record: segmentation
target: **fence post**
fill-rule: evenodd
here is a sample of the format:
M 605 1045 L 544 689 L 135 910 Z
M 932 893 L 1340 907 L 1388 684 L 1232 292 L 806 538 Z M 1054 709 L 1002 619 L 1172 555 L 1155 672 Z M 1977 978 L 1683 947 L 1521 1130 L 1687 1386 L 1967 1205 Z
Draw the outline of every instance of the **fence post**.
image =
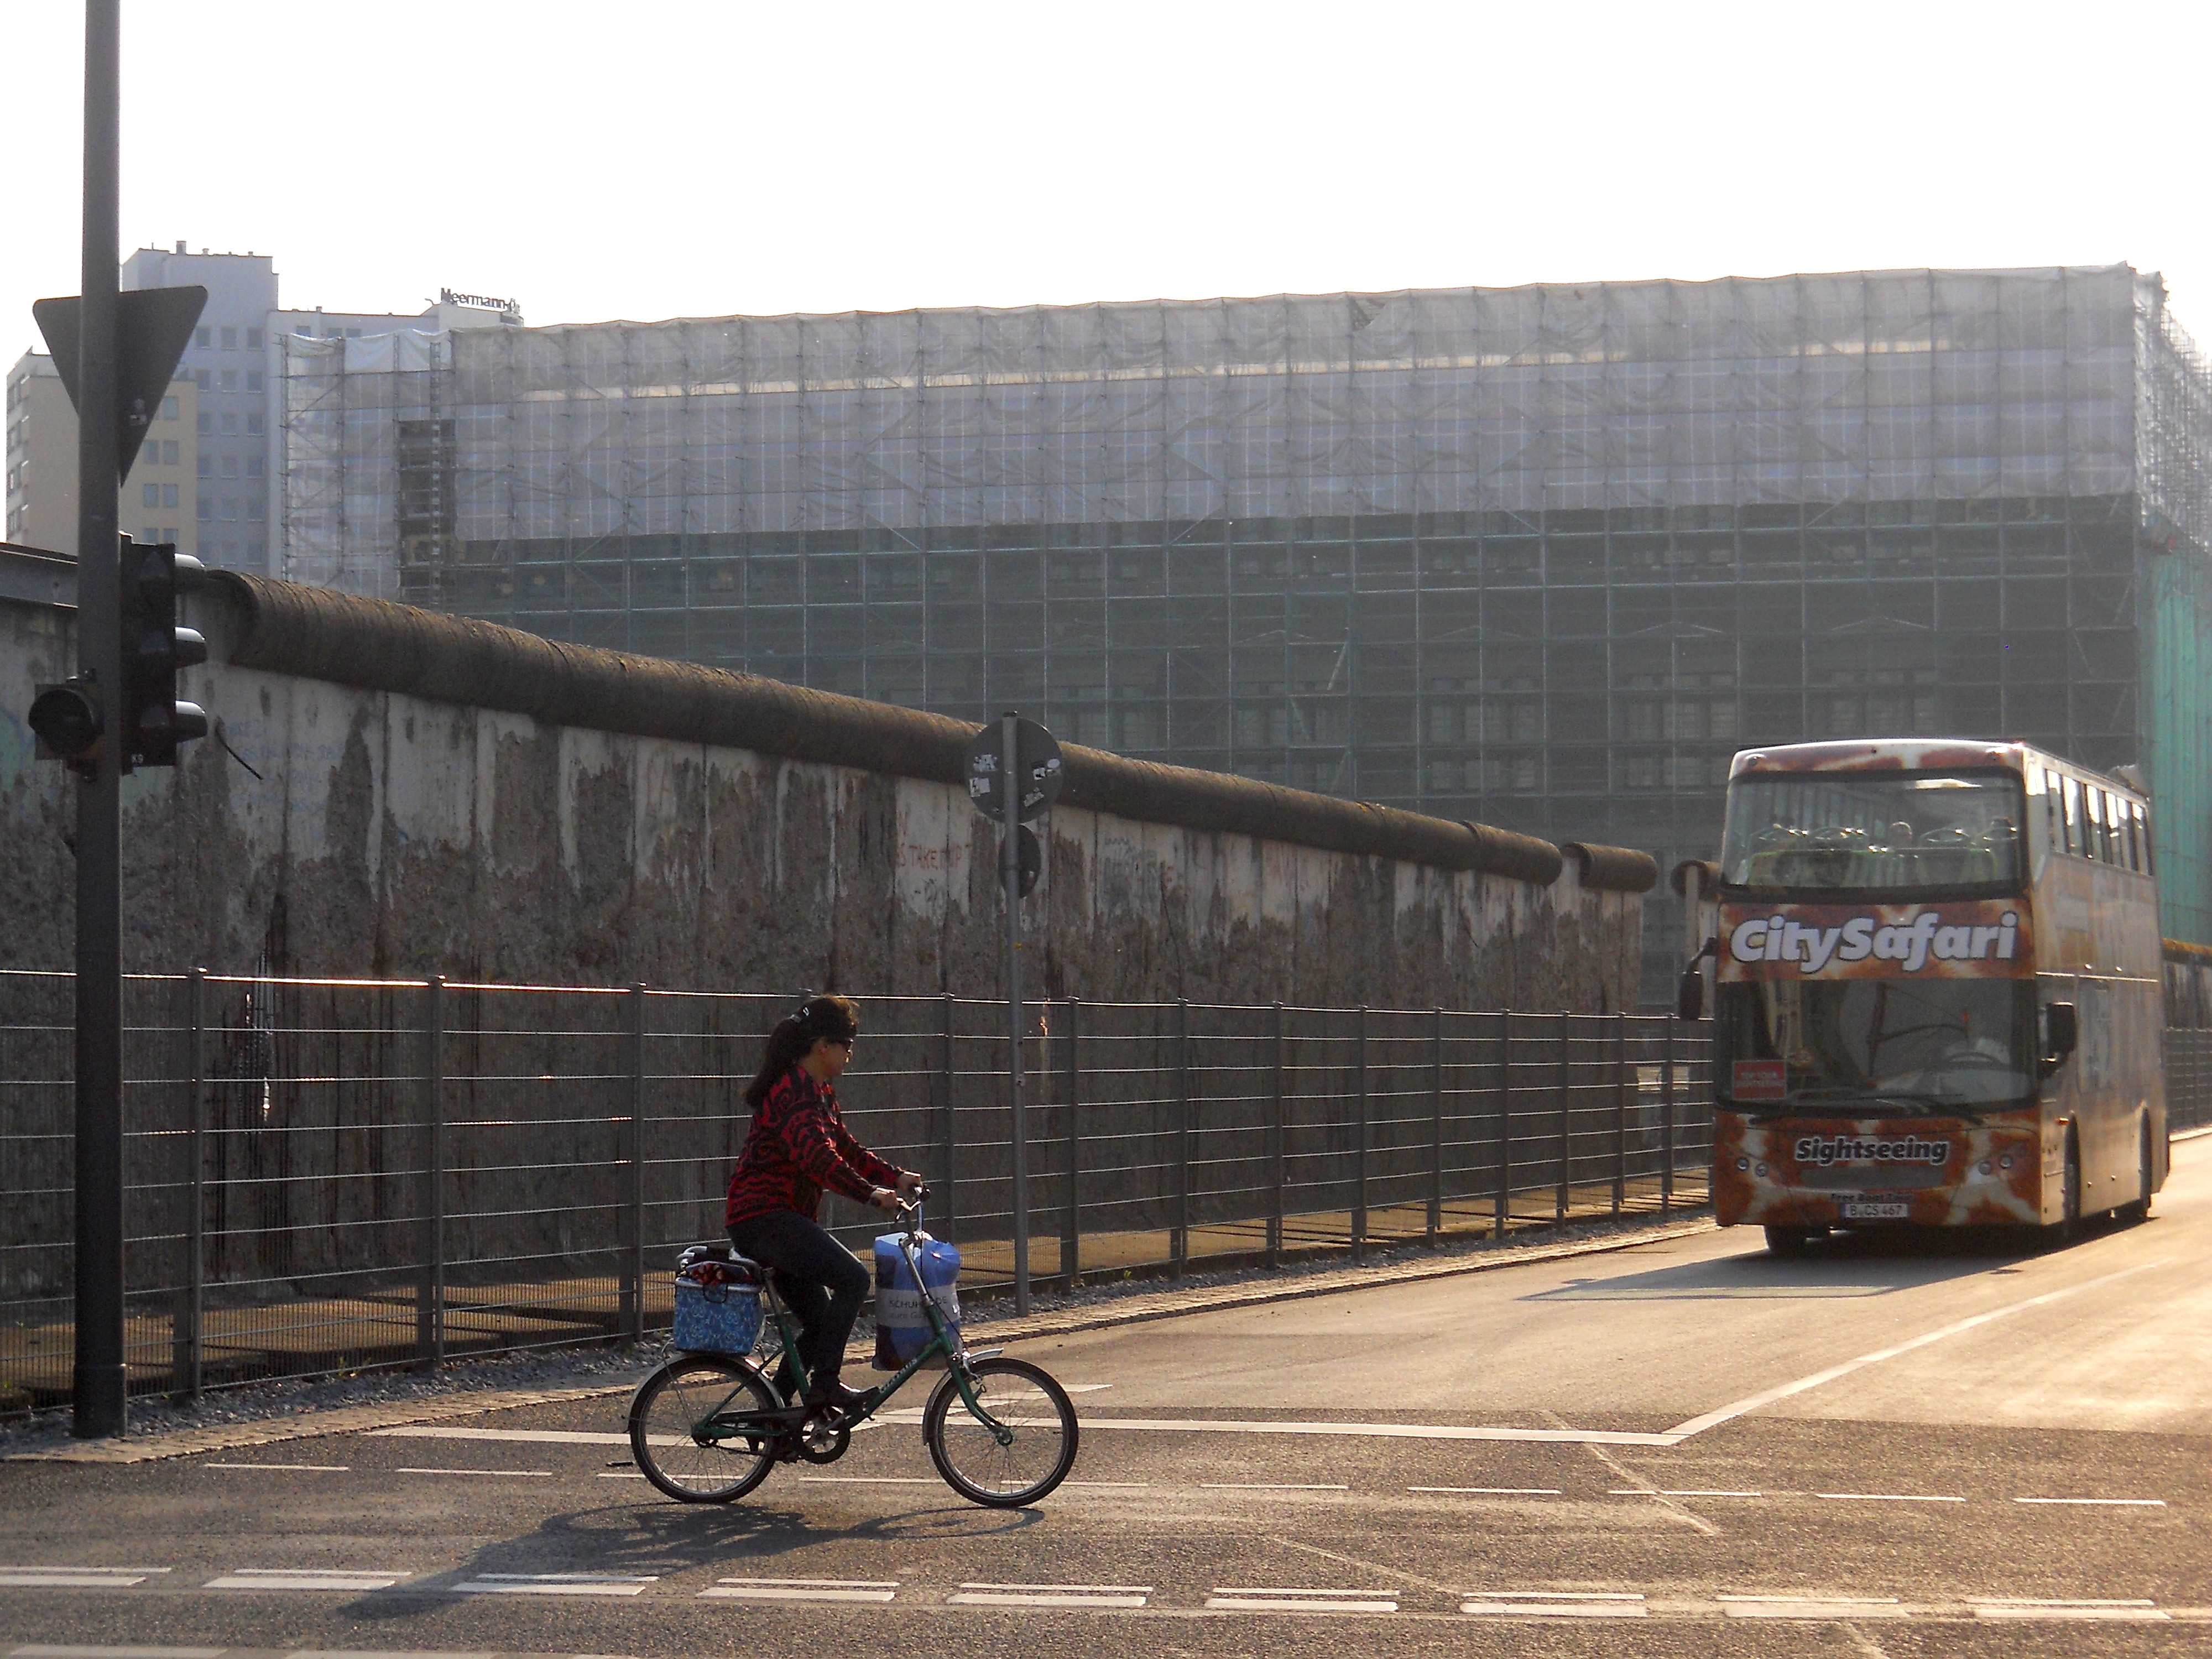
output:
M 1065 1005 L 1067 1130 L 1066 1134 L 1066 1194 L 1061 1253 L 1061 1272 L 1071 1289 L 1080 1285 L 1080 1128 L 1079 1045 L 1081 1004 L 1079 998 L 1070 996 Z
M 940 1087 L 942 1093 L 942 1120 L 940 1128 L 940 1154 L 942 1177 L 939 1192 L 935 1194 L 944 1237 L 954 1236 L 957 1211 L 955 1176 L 957 1132 L 954 1092 L 955 1067 L 954 1056 L 955 1003 L 951 993 L 943 994 L 941 1003 Z
M 1493 1204 L 1493 1238 L 1501 1241 L 1506 1237 L 1510 1215 L 1511 1185 L 1511 1085 L 1510 1054 L 1512 1015 L 1510 1010 L 1500 1010 L 1498 1016 L 1497 1065 L 1498 1167 Z
M 1362 1004 L 1358 1013 L 1356 1043 L 1356 1151 L 1353 1204 L 1351 1222 L 1351 1253 L 1354 1265 L 1364 1263 L 1367 1227 L 1367 1188 L 1370 1104 L 1367 1057 L 1368 1007 Z
M 1559 1047 L 1558 1064 L 1558 1085 L 1559 1138 L 1555 1219 L 1563 1220 L 1568 1216 L 1571 1200 L 1571 1012 L 1563 1010 L 1559 1017 Z
M 1672 1208 L 1674 1177 L 1674 1060 L 1675 1015 L 1671 1010 L 1664 1016 L 1661 1067 L 1662 1093 L 1661 1156 L 1662 1169 L 1661 1206 L 1662 1214 Z
M 418 1287 L 416 1317 L 417 1365 L 427 1369 L 443 1362 L 445 1344 L 445 1224 L 447 1148 L 444 1098 L 445 977 L 434 975 L 425 984 L 422 1073 L 426 1147 L 422 1273 Z
M 1176 1094 L 1174 1212 L 1170 1241 L 1172 1271 L 1176 1277 L 1183 1276 L 1188 1266 L 1190 1184 L 1190 1145 L 1191 1109 L 1188 1044 L 1189 1004 L 1187 998 L 1178 997 L 1176 1003 Z
M 623 1335 L 631 1344 L 641 1343 L 644 1334 L 644 1251 L 646 1054 L 647 993 L 643 983 L 634 982 L 627 988 L 629 1106 L 622 1157 L 629 1174 L 623 1201 L 623 1230 L 618 1299 Z
M 1439 1006 L 1434 1009 L 1431 1050 L 1431 1166 L 1425 1239 L 1431 1248 L 1437 1243 L 1441 1228 L 1443 1187 L 1443 1010 Z
M 1615 1016 L 1614 1072 L 1614 1165 L 1611 1200 L 1611 1212 L 1617 1217 L 1624 1209 L 1627 1174 L 1626 1138 L 1628 1118 L 1627 1092 L 1626 1014 L 1618 1010 Z
M 1267 1231 L 1267 1264 L 1271 1269 L 1280 1266 L 1285 1211 L 1285 1124 L 1284 1006 L 1277 1000 L 1271 1006 L 1272 1083 L 1267 1144 L 1269 1201 Z
M 184 1399 L 197 1399 L 202 1389 L 204 1346 L 202 1328 L 204 1298 L 204 1252 L 205 991 L 207 969 L 195 967 L 185 984 L 187 1075 L 183 1154 L 185 1212 L 184 1235 L 185 1259 L 182 1288 L 173 1316 L 173 1390 Z

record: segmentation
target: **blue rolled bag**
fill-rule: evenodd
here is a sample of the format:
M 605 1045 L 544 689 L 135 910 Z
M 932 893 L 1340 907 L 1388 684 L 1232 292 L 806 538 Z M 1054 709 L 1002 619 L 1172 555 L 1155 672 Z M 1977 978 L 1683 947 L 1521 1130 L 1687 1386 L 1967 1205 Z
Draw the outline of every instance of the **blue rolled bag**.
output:
M 957 1249 L 925 1233 L 918 1236 L 922 1281 L 919 1285 L 900 1246 L 902 1235 L 881 1235 L 874 1240 L 876 1347 L 874 1368 L 884 1370 L 901 1370 L 927 1346 L 933 1334 L 923 1309 L 924 1291 L 935 1304 L 942 1318 L 957 1331 L 961 1319 L 956 1285 L 962 1260 Z M 941 1357 L 930 1362 L 933 1367 L 944 1364 Z

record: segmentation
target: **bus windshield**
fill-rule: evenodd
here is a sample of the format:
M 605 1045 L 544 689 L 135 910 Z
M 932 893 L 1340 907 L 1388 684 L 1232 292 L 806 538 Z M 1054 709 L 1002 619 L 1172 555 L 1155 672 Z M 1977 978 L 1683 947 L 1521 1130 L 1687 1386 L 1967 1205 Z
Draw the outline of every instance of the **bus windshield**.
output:
M 1836 1109 L 1868 1116 L 1955 1106 L 1971 1109 L 2029 1097 L 2037 1087 L 2033 981 L 1956 978 L 1932 980 L 1772 980 L 1724 984 L 1717 1000 L 1721 1056 L 1728 1061 L 1783 1060 L 1779 1091 L 1767 1075 L 1758 1097 L 1737 1102 L 1754 1110 Z M 1734 1095 L 1732 1064 L 1717 1079 L 1723 1097 Z
M 2018 890 L 2022 878 L 2021 780 L 2009 771 L 1911 772 L 1867 770 L 1749 775 L 1730 784 L 1723 851 L 1723 882 L 1735 888 L 1775 892 L 1860 892 L 1970 887 Z

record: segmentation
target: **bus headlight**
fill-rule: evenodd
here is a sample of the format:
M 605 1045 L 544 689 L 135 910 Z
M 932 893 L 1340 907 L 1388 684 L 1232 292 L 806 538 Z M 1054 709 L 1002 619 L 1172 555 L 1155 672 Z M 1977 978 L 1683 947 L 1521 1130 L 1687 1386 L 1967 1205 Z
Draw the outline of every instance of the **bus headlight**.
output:
M 1747 1157 L 1740 1156 L 1736 1162 L 1736 1167 L 1740 1172 L 1748 1170 L 1750 1162 Z
M 1768 1167 L 1764 1162 L 1756 1165 L 1754 1172 L 1757 1176 L 1763 1177 L 1766 1176 L 1768 1173 Z
M 1978 1171 L 1983 1176 L 1987 1176 L 1992 1174 L 1993 1166 L 1990 1161 L 1984 1159 L 1978 1166 Z
M 1999 1159 L 2000 1167 L 2008 1171 L 2013 1166 L 2014 1160 L 2010 1155 L 2005 1155 Z

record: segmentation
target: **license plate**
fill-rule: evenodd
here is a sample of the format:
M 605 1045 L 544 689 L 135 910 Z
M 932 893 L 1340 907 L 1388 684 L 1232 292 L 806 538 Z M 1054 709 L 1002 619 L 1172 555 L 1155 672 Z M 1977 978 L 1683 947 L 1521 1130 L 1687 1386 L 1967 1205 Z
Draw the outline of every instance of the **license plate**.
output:
M 1909 1213 L 1909 1204 L 1900 1201 L 1847 1200 L 1841 1205 L 1843 1218 L 1847 1220 L 1905 1219 Z

